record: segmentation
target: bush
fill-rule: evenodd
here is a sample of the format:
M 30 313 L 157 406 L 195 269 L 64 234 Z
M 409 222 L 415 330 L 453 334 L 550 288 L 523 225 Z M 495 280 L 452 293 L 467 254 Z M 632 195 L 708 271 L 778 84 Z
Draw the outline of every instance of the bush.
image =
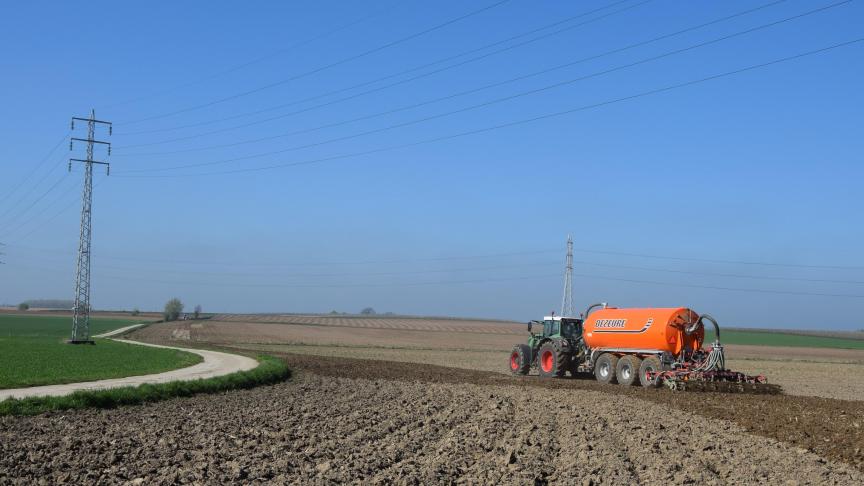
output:
M 369 307 L 366 307 L 368 308 L 364 308 L 361 312 L 361 315 L 374 315 L 377 313 L 376 312 L 373 308 Z
M 30 307 L 28 303 L 24 302 L 21 302 L 17 307 L 18 310 L 21 311 L 25 311 L 29 310 Z
M 165 321 L 174 321 L 178 319 L 183 310 L 183 305 L 181 301 L 177 298 L 173 298 L 167 302 L 164 309 L 163 317 Z
M 202 311 L 202 307 L 199 303 L 199 305 L 196 305 L 194 309 L 194 319 L 198 320 L 200 316 Z
M 140 311 L 137 307 L 133 309 L 131 313 L 132 316 L 138 316 L 140 313 Z

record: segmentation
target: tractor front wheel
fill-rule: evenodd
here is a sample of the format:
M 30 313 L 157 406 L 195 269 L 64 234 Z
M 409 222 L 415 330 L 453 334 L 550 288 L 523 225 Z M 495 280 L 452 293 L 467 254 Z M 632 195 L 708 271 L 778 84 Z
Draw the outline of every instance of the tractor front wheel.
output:
M 559 348 L 552 343 L 547 343 L 540 347 L 538 358 L 538 363 L 539 373 L 541 377 L 562 377 L 566 373 L 567 365 L 567 358 L 566 353 L 562 352 Z
M 527 375 L 531 366 L 531 350 L 529 346 L 525 344 L 521 344 L 514 346 L 514 347 L 510 355 L 509 365 L 511 373 L 521 375 Z

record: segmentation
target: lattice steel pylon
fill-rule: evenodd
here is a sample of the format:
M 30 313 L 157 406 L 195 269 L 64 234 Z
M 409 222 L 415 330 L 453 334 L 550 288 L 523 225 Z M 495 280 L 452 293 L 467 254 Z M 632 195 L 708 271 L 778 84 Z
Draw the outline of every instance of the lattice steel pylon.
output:
M 573 259 L 573 242 L 572 237 L 568 234 L 567 243 L 567 251 L 565 263 L 564 288 L 561 309 L 561 316 L 572 317 L 574 316 L 572 292 L 572 281 Z
M 106 162 L 93 160 L 94 144 L 102 144 L 107 146 L 109 157 L 111 152 L 111 146 L 109 142 L 95 140 L 95 129 L 97 124 L 107 125 L 110 136 L 112 132 L 112 123 L 95 119 L 95 111 L 91 110 L 90 118 L 72 117 L 71 128 L 75 130 L 75 121 L 87 121 L 88 135 L 86 139 L 71 137 L 70 142 L 70 152 L 75 141 L 86 142 L 86 159 L 69 158 L 69 170 L 71 171 L 72 162 L 82 162 L 84 166 L 84 185 L 82 195 L 82 206 L 75 286 L 75 297 L 73 309 L 73 324 L 71 337 L 68 342 L 73 344 L 94 343 L 90 335 L 90 284 L 92 228 L 91 224 L 92 204 L 92 188 L 93 164 L 106 165 L 106 174 L 110 174 L 110 165 Z

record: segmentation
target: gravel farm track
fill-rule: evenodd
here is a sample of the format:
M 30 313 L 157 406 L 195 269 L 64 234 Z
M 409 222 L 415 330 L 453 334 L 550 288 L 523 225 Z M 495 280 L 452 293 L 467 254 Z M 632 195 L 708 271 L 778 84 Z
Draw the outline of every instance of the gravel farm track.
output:
M 638 484 L 666 482 L 677 484 L 864 484 L 864 401 L 798 394 L 769 396 L 686 393 L 598 384 L 590 379 L 540 380 L 537 376 L 513 377 L 499 371 L 506 359 L 506 347 L 525 338 L 524 325 L 475 321 L 425 320 L 380 323 L 352 318 L 330 321 L 292 316 L 266 324 L 250 317 L 217 316 L 216 320 L 152 325 L 134 332 L 133 339 L 214 346 L 252 353 L 261 348 L 286 360 L 294 373 L 289 381 L 277 385 L 112 410 L 90 410 L 0 419 L 0 484 L 113 483 L 329 483 Z M 862 368 L 859 355 L 817 356 L 795 362 L 801 367 L 837 364 Z M 375 347 L 369 344 L 387 335 L 391 338 Z

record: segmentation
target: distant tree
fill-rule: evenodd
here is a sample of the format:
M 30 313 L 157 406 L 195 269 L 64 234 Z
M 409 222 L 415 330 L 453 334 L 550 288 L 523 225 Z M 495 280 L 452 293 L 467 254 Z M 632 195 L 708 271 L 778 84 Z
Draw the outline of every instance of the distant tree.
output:
M 29 310 L 30 307 L 28 303 L 24 302 L 22 302 L 17 307 L 19 311 L 25 311 Z
M 200 316 L 202 311 L 202 306 L 199 304 L 195 306 L 194 311 L 194 319 L 199 319 Z
M 138 316 L 140 313 L 140 311 L 137 307 L 133 309 L 131 313 L 132 316 Z
M 371 307 L 366 307 L 361 311 L 361 315 L 375 315 L 376 313 L 376 311 Z
M 333 310 L 329 313 L 332 315 L 338 315 L 339 313 L 338 311 L 334 310 Z
M 177 298 L 173 298 L 167 302 L 164 309 L 163 317 L 165 321 L 174 321 L 178 319 L 183 310 L 183 305 L 181 301 Z

